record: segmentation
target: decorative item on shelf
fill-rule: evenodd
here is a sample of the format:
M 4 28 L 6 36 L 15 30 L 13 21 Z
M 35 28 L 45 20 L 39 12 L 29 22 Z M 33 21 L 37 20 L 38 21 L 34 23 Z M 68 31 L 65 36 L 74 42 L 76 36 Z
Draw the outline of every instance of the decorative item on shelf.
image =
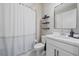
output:
M 49 22 L 44 22 L 41 24 L 49 24 Z
M 46 19 L 50 17 L 46 15 L 43 15 L 45 16 L 41 19 Z
M 41 29 L 47 30 L 51 29 L 49 28 L 43 28 Z

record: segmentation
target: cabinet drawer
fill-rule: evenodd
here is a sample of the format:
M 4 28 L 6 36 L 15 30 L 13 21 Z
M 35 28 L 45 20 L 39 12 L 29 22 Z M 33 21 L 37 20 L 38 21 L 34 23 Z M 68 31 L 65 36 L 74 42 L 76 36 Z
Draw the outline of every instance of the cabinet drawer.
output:
M 52 39 L 47 39 L 47 43 L 49 43 L 59 48 L 61 48 L 61 49 L 66 51 L 67 52 L 71 53 L 75 55 L 79 55 L 78 49 L 79 51 L 78 47 L 75 47 L 75 46 L 64 43 L 57 41 L 56 41 Z

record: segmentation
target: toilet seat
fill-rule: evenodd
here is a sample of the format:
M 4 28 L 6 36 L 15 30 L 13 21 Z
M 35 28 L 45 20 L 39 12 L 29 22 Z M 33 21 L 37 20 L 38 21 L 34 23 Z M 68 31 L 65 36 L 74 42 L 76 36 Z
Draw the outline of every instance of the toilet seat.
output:
M 35 48 L 39 48 L 44 47 L 44 44 L 42 43 L 38 43 L 33 47 Z

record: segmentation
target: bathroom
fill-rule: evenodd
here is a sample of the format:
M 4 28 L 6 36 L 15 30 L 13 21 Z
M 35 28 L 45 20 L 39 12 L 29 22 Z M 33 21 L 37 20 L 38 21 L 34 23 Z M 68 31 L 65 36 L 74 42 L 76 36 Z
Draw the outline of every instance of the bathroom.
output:
M 0 56 L 79 56 L 79 39 L 78 41 L 79 37 L 79 16 L 78 18 L 79 12 L 79 3 L 0 3 Z

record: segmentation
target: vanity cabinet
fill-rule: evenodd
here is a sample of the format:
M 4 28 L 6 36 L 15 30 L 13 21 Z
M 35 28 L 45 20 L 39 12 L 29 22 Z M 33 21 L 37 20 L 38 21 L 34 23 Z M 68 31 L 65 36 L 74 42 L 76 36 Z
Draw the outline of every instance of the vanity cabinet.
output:
M 78 56 L 79 54 L 79 47 L 65 43 L 61 41 L 57 40 L 54 39 L 56 38 L 43 38 L 46 39 L 46 55 L 49 56 Z
M 56 53 L 58 54 L 55 56 L 74 56 L 74 55 L 65 51 L 61 49 L 57 48 Z
M 56 47 L 53 46 L 53 48 L 51 44 L 47 44 L 47 48 L 46 53 L 47 56 L 56 56 Z
M 46 55 L 49 56 L 74 56 L 74 55 L 65 51 L 60 48 L 56 47 L 51 44 L 47 44 L 47 48 Z

